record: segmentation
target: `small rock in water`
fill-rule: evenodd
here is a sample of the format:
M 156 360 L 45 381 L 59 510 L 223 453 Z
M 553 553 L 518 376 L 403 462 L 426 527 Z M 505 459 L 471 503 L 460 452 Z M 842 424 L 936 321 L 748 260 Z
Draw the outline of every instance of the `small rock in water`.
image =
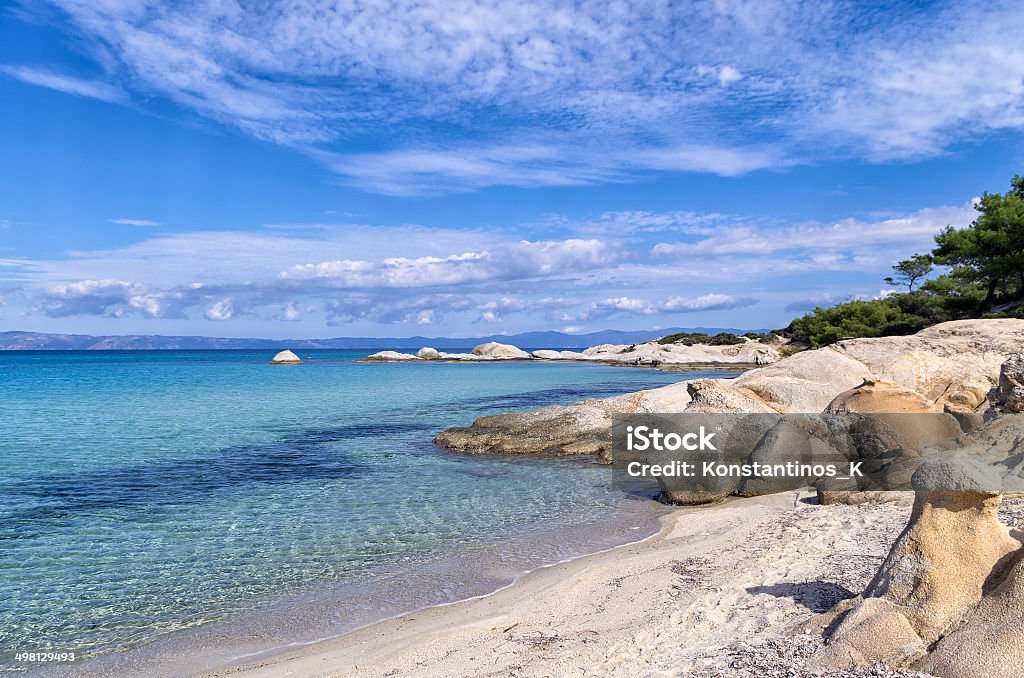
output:
M 275 355 L 271 361 L 271 364 L 302 364 L 302 360 L 293 352 L 290 350 L 283 350 Z

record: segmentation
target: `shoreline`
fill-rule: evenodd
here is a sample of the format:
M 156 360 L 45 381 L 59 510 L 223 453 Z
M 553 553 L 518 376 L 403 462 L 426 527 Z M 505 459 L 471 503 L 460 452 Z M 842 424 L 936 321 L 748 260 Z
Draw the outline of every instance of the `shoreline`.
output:
M 643 539 L 535 569 L 491 593 L 395 616 L 344 634 L 265 657 L 238 657 L 232 666 L 187 675 L 265 677 L 285 675 L 322 676 L 414 676 L 428 665 L 450 676 L 507 675 L 506 664 L 532 676 L 531 668 L 561 675 L 592 666 L 601 675 L 638 675 L 652 660 L 680 668 L 702 669 L 716 660 L 712 649 L 748 639 L 751 632 L 767 641 L 787 638 L 786 631 L 858 590 L 871 575 L 910 511 L 905 502 L 862 507 L 816 506 L 806 491 L 749 499 L 734 499 L 712 507 L 675 509 L 661 517 L 658 532 Z M 759 614 L 727 616 L 708 627 L 709 617 L 750 610 L 749 600 L 767 597 L 758 604 Z M 839 542 L 861 557 L 857 567 L 836 559 Z M 674 629 L 684 640 L 667 648 L 655 640 Z M 702 594 L 689 606 L 679 605 L 690 587 Z M 684 624 L 677 616 L 688 609 L 696 623 Z M 812 582 L 813 577 L 841 580 L 834 583 Z M 859 532 L 846 532 L 847 524 L 856 524 Z
M 639 543 L 657 536 L 663 528 L 662 518 L 670 509 L 648 497 L 622 497 L 607 521 L 566 524 L 518 533 L 430 562 L 412 564 L 408 569 L 369 574 L 354 581 L 324 582 L 303 592 L 285 593 L 265 599 L 263 604 L 222 619 L 162 634 L 140 645 L 80 659 L 73 663 L 42 665 L 31 668 L 26 675 L 53 676 L 117 676 L 130 675 L 169 676 L 218 675 L 250 662 L 275 662 L 277 658 L 334 641 L 383 623 L 492 596 L 513 586 L 538 571 Z M 584 462 L 580 459 L 550 459 L 549 463 L 574 465 Z M 338 620 L 369 617 L 352 625 Z M 403 599 L 412 604 L 403 608 Z M 560 550 L 570 555 L 558 556 Z

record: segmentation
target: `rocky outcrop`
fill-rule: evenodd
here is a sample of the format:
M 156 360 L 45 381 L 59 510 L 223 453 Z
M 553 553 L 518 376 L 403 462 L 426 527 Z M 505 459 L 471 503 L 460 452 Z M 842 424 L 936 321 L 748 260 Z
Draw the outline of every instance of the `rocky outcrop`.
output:
M 478 418 L 470 427 L 450 428 L 438 435 L 433 442 L 449 449 L 467 453 L 484 453 L 570 455 L 607 453 L 611 444 L 611 412 L 596 400 L 565 407 L 561 406 L 549 407 L 531 412 L 495 415 Z
M 714 365 L 718 364 L 757 365 L 767 365 L 777 362 L 781 357 L 776 347 L 752 340 L 746 340 L 741 344 L 718 346 L 702 344 L 687 345 L 679 344 L 661 344 L 654 342 L 630 345 L 602 345 L 589 348 L 572 358 L 562 357 L 556 359 L 589 360 L 628 365 Z
M 542 349 L 533 351 L 530 354 L 532 358 L 540 360 L 559 361 L 592 361 L 597 360 L 592 357 L 579 352 L 564 350 L 548 350 Z
M 898 607 L 884 598 L 868 598 L 849 611 L 842 617 L 831 636 L 830 643 L 825 650 L 818 653 L 807 663 L 806 668 L 815 672 L 847 669 L 857 666 L 869 666 L 878 662 L 885 662 L 895 666 L 904 665 L 926 655 L 926 646 L 905 615 L 901 613 Z
M 912 336 L 838 341 L 837 350 L 862 363 L 870 370 L 874 378 L 903 385 L 940 404 L 947 402 L 974 409 L 984 405 L 990 390 L 996 385 L 1001 365 L 1009 356 L 1020 352 L 1024 344 L 1024 320 L 1008 319 L 951 321 L 927 328 Z
M 471 353 L 447 353 L 428 347 L 421 348 L 414 357 L 427 360 L 462 361 L 527 360 L 594 362 L 626 366 L 688 366 L 697 367 L 719 365 L 749 366 L 772 364 L 781 358 L 775 347 L 752 340 L 745 340 L 743 344 L 728 346 L 692 345 L 663 345 L 653 342 L 630 345 L 601 345 L 581 351 L 537 349 L 529 353 L 509 344 L 490 342 L 476 346 Z M 405 353 L 382 352 L 366 357 L 365 361 L 377 362 L 381 361 L 398 362 L 410 359 L 406 357 L 397 358 L 392 356 L 411 356 Z M 384 353 L 393 357 L 380 358 Z
M 418 350 L 416 354 L 412 354 L 393 351 L 382 351 L 363 358 L 360 362 L 404 362 L 421 360 L 485 362 L 490 361 L 524 360 L 532 358 L 529 354 L 512 345 L 493 342 L 477 345 L 470 353 L 451 353 L 439 351 L 430 347 L 424 347 Z
M 999 562 L 1020 545 L 998 520 L 999 492 L 1000 481 L 991 468 L 975 461 L 937 459 L 924 462 L 914 474 L 915 503 L 908 525 L 896 541 L 879 571 L 864 593 L 865 598 L 884 598 L 898 607 L 921 638 L 927 643 L 935 641 L 981 599 L 983 586 Z
M 289 365 L 302 364 L 302 360 L 293 352 L 290 350 L 283 350 L 275 355 L 270 362 L 275 365 Z
M 778 411 L 750 391 L 741 387 L 737 387 L 722 380 L 708 379 L 702 379 L 689 382 L 687 387 L 690 395 L 690 403 L 686 409 L 687 412 L 696 413 L 774 413 Z
M 958 321 L 937 326 L 910 337 L 891 337 L 843 341 L 837 345 L 801 353 L 745 373 L 734 379 L 706 379 L 679 383 L 602 400 L 507 415 L 498 420 L 486 418 L 487 427 L 478 422 L 451 435 L 441 434 L 436 442 L 456 451 L 532 451 L 564 454 L 576 450 L 608 450 L 610 417 L 613 412 L 708 412 L 821 413 L 840 396 L 835 408 L 866 410 L 894 402 L 898 393 L 905 409 L 912 401 L 930 410 L 947 411 L 951 402 L 978 403 L 971 409 L 983 410 L 987 400 L 977 401 L 977 393 L 991 391 L 998 383 L 1001 364 L 1024 347 L 1024 319 Z M 590 358 L 612 355 L 618 347 L 606 344 L 582 352 Z M 571 413 L 576 423 L 570 432 L 557 433 L 554 421 Z M 546 434 L 534 437 L 528 432 L 531 425 L 541 426 Z M 919 364 L 925 377 L 921 377 L 912 369 Z M 958 429 L 951 428 L 940 433 L 956 433 Z M 847 392 L 863 386 L 856 395 Z

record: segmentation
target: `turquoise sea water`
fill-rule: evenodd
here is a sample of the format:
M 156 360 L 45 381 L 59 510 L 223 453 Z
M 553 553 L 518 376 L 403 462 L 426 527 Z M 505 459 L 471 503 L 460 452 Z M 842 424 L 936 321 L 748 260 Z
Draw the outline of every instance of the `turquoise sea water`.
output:
M 634 514 L 603 468 L 577 462 L 462 456 L 438 449 L 429 441 L 439 431 L 489 413 L 561 403 L 665 384 L 693 376 L 595 365 L 546 363 L 470 364 L 355 364 L 367 351 L 301 351 L 303 366 L 270 366 L 265 351 L 155 352 L 0 352 L 0 669 L 18 667 L 13 654 L 20 651 L 75 651 L 77 660 L 133 648 L 206 624 L 226 624 L 253 646 L 268 646 L 299 632 L 254 622 L 260 610 L 301 609 L 310 640 L 409 609 L 482 591 L 485 569 L 499 586 L 504 575 L 628 539 L 647 509 Z M 586 537 L 601 522 L 608 523 L 607 544 Z

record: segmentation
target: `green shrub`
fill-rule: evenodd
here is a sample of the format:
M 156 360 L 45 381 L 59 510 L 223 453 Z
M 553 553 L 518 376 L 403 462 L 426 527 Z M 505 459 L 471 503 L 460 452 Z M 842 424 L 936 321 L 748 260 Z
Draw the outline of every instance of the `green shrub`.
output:
M 933 323 L 926 317 L 904 311 L 898 298 L 907 295 L 893 295 L 885 298 L 866 301 L 851 301 L 828 308 L 817 308 L 812 312 L 792 321 L 783 333 L 794 341 L 806 343 L 815 348 L 828 345 L 845 338 L 870 337 L 911 334 Z
M 689 346 L 700 344 L 713 345 L 717 346 L 722 345 L 731 345 L 744 343 L 744 339 L 732 333 L 728 333 L 724 332 L 713 335 L 701 332 L 690 333 L 685 332 L 665 336 L 656 341 L 660 344 L 679 344 Z

